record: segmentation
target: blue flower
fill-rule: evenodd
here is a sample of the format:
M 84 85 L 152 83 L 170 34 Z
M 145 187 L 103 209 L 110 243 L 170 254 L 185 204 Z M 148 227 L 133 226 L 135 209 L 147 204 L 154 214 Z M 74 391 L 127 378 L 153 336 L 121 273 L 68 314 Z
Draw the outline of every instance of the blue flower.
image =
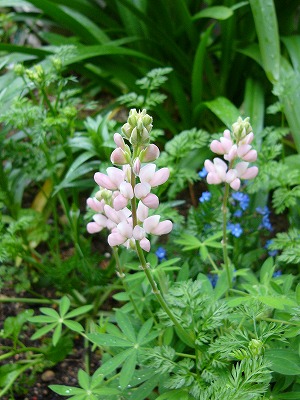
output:
M 215 288 L 218 280 L 218 275 L 214 274 L 209 274 L 211 273 L 207 274 L 207 276 L 209 280 L 210 281 L 213 288 Z
M 275 271 L 273 274 L 274 279 L 275 278 L 281 276 L 282 275 L 282 271 L 281 270 L 277 270 L 279 271 Z
M 247 194 L 240 192 L 235 192 L 232 194 L 232 198 L 237 201 L 238 201 L 241 208 L 244 212 L 249 206 L 250 200 L 250 198 Z
M 228 223 L 227 225 L 227 229 L 230 230 L 231 234 L 237 238 L 238 238 L 242 235 L 243 231 L 243 230 L 240 224 L 238 223 L 234 224 L 232 223 Z
M 256 210 L 257 213 L 263 215 L 269 215 L 270 213 L 270 211 L 268 207 L 266 205 L 264 208 L 260 207 L 257 207 Z
M 206 177 L 208 173 L 206 169 L 205 168 L 204 166 L 203 168 L 198 174 L 200 178 L 205 178 Z
M 166 259 L 166 254 L 167 254 L 165 249 L 162 247 L 158 247 L 158 248 L 155 253 L 158 258 L 159 262 L 160 262 Z
M 278 250 L 269 250 L 268 252 L 269 256 L 272 256 L 273 257 L 277 255 L 278 254 Z M 265 245 L 264 247 L 267 249 L 269 249 L 269 247 L 273 242 L 273 240 L 268 240 Z
M 261 215 L 263 216 L 261 226 L 260 224 L 260 228 L 264 228 L 270 231 L 273 231 L 273 228 L 269 218 L 270 213 L 271 213 L 268 207 L 266 205 L 264 208 L 260 207 L 256 208 L 256 212 Z
M 206 191 L 205 193 L 204 191 L 199 199 L 200 202 L 203 203 L 210 200 L 212 195 L 211 194 L 210 192 Z
M 243 212 L 241 209 L 237 209 L 234 213 L 233 216 L 238 217 L 238 218 L 242 216 Z

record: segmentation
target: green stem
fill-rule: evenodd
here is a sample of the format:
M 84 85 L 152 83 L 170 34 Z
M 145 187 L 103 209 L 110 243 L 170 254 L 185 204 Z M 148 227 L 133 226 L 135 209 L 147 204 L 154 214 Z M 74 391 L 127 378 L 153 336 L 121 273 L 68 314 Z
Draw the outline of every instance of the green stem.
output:
M 163 309 L 169 317 L 180 334 L 182 338 L 184 338 L 186 343 L 192 347 L 194 347 L 194 341 L 192 337 L 184 330 L 172 312 L 161 294 L 153 277 L 150 268 L 145 259 L 143 251 L 138 241 L 134 241 L 136 242 L 136 248 L 137 252 L 141 265 L 141 267 L 145 273 L 148 280 L 152 289 L 153 294 L 155 295 L 157 300 Z
M 225 190 L 224 194 L 222 207 L 223 225 L 223 237 L 222 242 L 223 254 L 223 258 L 226 272 L 227 276 L 229 289 L 231 288 L 231 279 L 229 267 L 229 261 L 227 243 L 227 204 L 229 193 L 229 189 L 230 187 L 228 183 L 225 183 Z
M 1 296 L 0 299 L 0 303 L 18 303 L 37 304 L 48 304 L 59 303 L 59 300 L 40 299 L 26 298 L 9 297 Z
M 209 253 L 208 251 L 207 256 L 212 266 L 216 272 L 219 272 L 219 270 L 217 266 L 213 260 L 210 254 Z

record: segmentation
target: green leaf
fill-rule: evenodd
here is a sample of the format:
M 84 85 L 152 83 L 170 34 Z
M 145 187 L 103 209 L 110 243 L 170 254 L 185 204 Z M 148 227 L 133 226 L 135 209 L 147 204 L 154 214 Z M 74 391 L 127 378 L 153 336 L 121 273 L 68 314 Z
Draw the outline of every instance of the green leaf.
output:
M 73 318 L 73 317 L 87 313 L 93 308 L 93 305 L 85 305 L 87 306 L 82 306 L 75 309 L 71 311 L 64 316 L 67 318 Z
M 106 376 L 114 371 L 124 362 L 126 358 L 132 354 L 132 348 L 130 348 L 118 354 L 107 361 L 103 364 L 102 365 L 97 371 L 105 376 Z
M 192 400 L 193 398 L 184 390 L 178 389 L 180 390 L 172 390 L 162 394 L 155 400 Z
M 231 125 L 237 120 L 240 115 L 240 113 L 238 109 L 227 98 L 223 97 L 219 97 L 215 99 L 204 103 L 229 129 L 231 129 Z
M 65 321 L 64 319 L 63 324 L 66 326 L 70 329 L 76 332 L 78 332 L 78 333 L 83 331 L 84 329 L 80 323 L 76 321 L 66 320 Z
M 57 318 L 50 316 L 38 315 L 40 316 L 36 316 L 28 318 L 29 323 L 30 322 L 37 323 L 48 323 L 57 322 Z
M 78 375 L 78 382 L 81 387 L 86 390 L 88 390 L 90 387 L 90 377 L 84 370 L 80 369 L 79 368 Z
M 289 307 L 294 307 L 296 306 L 296 302 L 288 298 L 281 296 L 283 297 L 265 296 L 257 296 L 258 300 L 267 305 L 272 307 L 276 309 L 283 310 L 286 306 Z
M 62 325 L 60 322 L 56 327 L 53 334 L 52 338 L 52 342 L 54 346 L 57 344 L 61 336 L 62 330 Z
M 100 334 L 89 334 L 87 335 L 88 339 L 92 341 L 95 344 L 99 346 L 116 347 L 132 347 L 133 343 L 127 340 L 113 335 L 107 334 L 102 334 L 98 333 Z
M 281 37 L 281 39 L 285 45 L 287 49 L 293 65 L 294 69 L 294 70 L 299 71 L 300 69 L 300 35 L 292 35 L 294 36 L 285 37 Z
M 70 301 L 68 297 L 66 296 L 65 296 L 60 300 L 59 305 L 59 312 L 61 317 L 64 317 L 68 310 L 69 310 L 70 306 Z
M 142 344 L 145 337 L 150 333 L 153 323 L 153 319 L 151 318 L 147 320 L 140 329 L 138 333 L 137 339 L 137 343 Z M 158 336 L 158 331 L 157 334 Z
M 271 350 L 266 350 L 265 355 L 266 359 L 272 364 L 271 366 L 272 370 L 281 374 L 288 375 L 300 375 L 300 359 L 299 355 L 287 349 L 269 349 Z
M 210 18 L 220 20 L 225 20 L 229 18 L 233 15 L 233 13 L 232 9 L 225 6 L 211 6 L 213 7 L 209 7 L 205 8 L 193 16 L 192 19 L 195 20 L 202 18 Z
M 263 264 L 260 270 L 260 282 L 265 285 L 267 285 L 270 281 L 273 275 L 275 268 L 274 264 L 273 259 L 272 257 L 269 257 Z
M 137 361 L 137 351 L 136 349 L 132 349 L 132 353 L 128 356 L 123 365 L 122 370 L 120 374 L 120 377 L 119 382 L 122 388 L 125 388 L 130 382 L 134 374 L 135 369 Z
M 278 27 L 275 6 L 273 0 L 249 0 L 254 20 L 258 38 L 263 67 L 268 78 L 273 83 L 279 80 L 280 70 L 280 48 Z
M 49 325 L 47 325 L 39 329 L 31 336 L 31 340 L 34 340 L 40 338 L 42 336 L 43 336 L 53 329 L 57 324 L 56 322 Z
M 84 395 L 87 393 L 83 389 L 75 387 L 62 385 L 50 385 L 49 388 L 56 393 L 60 395 L 65 396 L 80 395 L 80 394 Z
M 182 234 L 180 238 L 175 240 L 175 243 L 183 245 L 183 249 L 181 250 L 186 251 L 195 249 L 199 249 L 197 248 L 201 247 L 202 243 L 194 236 L 186 234 Z
M 126 337 L 129 341 L 135 343 L 137 339 L 136 340 L 136 335 L 131 321 L 128 315 L 119 310 L 117 310 L 116 313 L 116 320 L 118 324 L 118 325 Z
M 60 317 L 56 310 L 55 310 L 51 308 L 41 307 L 40 310 L 43 314 L 50 316 L 52 316 L 54 318 L 59 319 Z

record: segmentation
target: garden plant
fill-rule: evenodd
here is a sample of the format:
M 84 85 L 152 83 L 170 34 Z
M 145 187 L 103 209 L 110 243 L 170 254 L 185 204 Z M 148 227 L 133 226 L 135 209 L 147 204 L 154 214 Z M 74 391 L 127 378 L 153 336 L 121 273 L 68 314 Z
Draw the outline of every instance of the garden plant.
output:
M 0 0 L 0 159 L 0 398 L 6 400 L 72 399 L 77 400 L 267 400 L 300 399 L 300 293 L 299 274 L 300 252 L 300 130 L 299 70 L 300 60 L 299 6 L 296 1 L 264 0 L 176 0 L 172 1 L 124 0 L 101 1 L 83 0 Z

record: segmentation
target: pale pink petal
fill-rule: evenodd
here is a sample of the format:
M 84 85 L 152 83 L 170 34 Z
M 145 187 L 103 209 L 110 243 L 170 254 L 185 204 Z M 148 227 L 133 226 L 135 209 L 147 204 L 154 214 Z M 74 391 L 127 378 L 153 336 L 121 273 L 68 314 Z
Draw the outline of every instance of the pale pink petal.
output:
M 93 217 L 93 219 L 99 226 L 106 227 L 107 222 L 107 218 L 104 215 L 100 214 L 95 214 Z
M 237 171 L 235 169 L 231 169 L 227 172 L 226 176 L 226 180 L 224 180 L 228 183 L 230 183 L 237 178 Z
M 97 212 L 103 212 L 104 208 L 104 204 L 105 204 L 102 200 L 100 201 L 95 198 L 97 197 L 92 197 L 94 198 L 88 198 L 87 201 L 87 205 L 93 210 Z
M 150 193 L 151 187 L 149 183 L 145 182 L 141 183 L 138 183 L 134 188 L 134 192 L 135 196 L 139 199 L 144 197 L 148 195 Z
M 141 182 L 148 182 L 148 184 L 153 177 L 155 172 L 156 167 L 155 164 L 151 164 L 151 163 L 144 166 L 142 167 L 140 171 L 139 176 Z
M 223 153 L 221 154 L 227 153 L 229 152 L 233 145 L 233 144 L 232 140 L 225 137 L 221 137 L 220 140 L 223 150 Z
M 145 205 L 144 205 L 142 201 L 140 201 L 137 208 L 137 217 L 139 221 L 143 222 L 148 216 L 149 208 Z
M 236 164 L 235 168 L 239 177 L 243 176 L 243 175 L 246 171 L 248 167 L 249 163 L 247 162 L 240 162 Z
M 121 194 L 128 199 L 132 199 L 134 196 L 134 194 L 132 186 L 130 183 L 124 181 L 120 184 L 119 189 Z
M 147 233 L 152 233 L 152 230 L 156 228 L 159 223 L 160 217 L 159 215 L 154 215 L 149 217 L 144 220 L 143 227 Z
M 128 163 L 126 156 L 124 152 L 121 148 L 117 147 L 112 153 L 110 159 L 112 163 L 113 164 L 120 165 L 124 165 Z
M 136 176 L 138 176 L 140 172 L 141 166 L 141 162 L 139 157 L 138 157 L 134 160 L 133 167 L 133 171 Z
M 121 221 L 117 226 L 117 228 L 120 234 L 125 237 L 129 239 L 132 237 L 133 228 L 132 227 L 127 221 Z
M 215 168 L 213 162 L 210 160 L 205 160 L 204 164 L 205 168 L 207 171 L 208 172 L 215 172 Z
M 216 158 L 212 161 L 214 161 L 215 169 L 216 172 L 219 176 L 222 181 L 224 181 L 226 176 L 227 166 L 227 165 L 224 161 L 219 158 Z
M 98 172 L 96 174 L 95 172 L 94 178 L 95 182 L 100 186 L 105 188 L 109 190 L 115 190 L 118 188 L 114 182 L 106 175 L 102 173 Z
M 145 231 L 142 227 L 137 225 L 138 226 L 135 226 L 133 230 L 133 234 L 132 235 L 135 240 L 142 240 L 145 236 Z
M 153 234 L 158 235 L 169 234 L 167 233 L 171 232 L 173 225 L 171 221 L 170 220 L 166 220 L 161 222 L 152 230 L 152 232 Z
M 164 168 L 162 168 L 156 172 L 155 172 L 153 177 L 150 181 L 149 184 L 150 182 L 151 187 L 155 187 L 160 185 L 164 183 L 168 180 L 170 173 L 169 169 L 166 167 Z
M 245 144 L 241 144 L 243 145 L 239 145 L 237 149 L 237 155 L 241 158 L 247 154 L 251 149 L 251 145 Z
M 257 151 L 253 149 L 251 150 L 246 154 L 242 157 L 243 160 L 249 162 L 255 162 L 257 159 Z
M 117 213 L 119 214 L 121 220 L 126 220 L 130 217 L 132 213 L 131 214 L 131 209 L 130 211 L 127 207 Z
M 149 252 L 151 247 L 150 242 L 147 238 L 143 238 L 140 242 L 140 245 L 142 249 L 148 252 Z
M 218 140 L 213 140 L 210 145 L 210 147 L 211 151 L 217 154 L 224 154 L 225 152 L 221 144 Z
M 159 200 L 157 196 L 155 194 L 149 193 L 149 194 L 141 199 L 141 200 L 144 204 L 144 205 L 148 207 L 148 208 L 155 209 L 159 206 Z
M 119 211 L 126 207 L 128 203 L 128 198 L 124 197 L 122 194 L 117 195 L 113 201 L 113 206 L 116 211 Z
M 124 181 L 125 177 L 124 171 L 120 169 L 115 167 L 110 167 L 106 170 L 110 180 L 116 185 L 117 189 L 123 181 Z
M 237 156 L 237 146 L 235 145 L 233 145 L 229 151 L 228 154 L 224 155 L 224 159 L 228 161 L 230 161 L 234 160 Z
M 158 147 L 154 144 L 150 144 L 143 152 L 142 155 L 142 161 L 145 162 L 151 162 L 156 160 L 159 156 L 160 152 Z
M 124 243 L 127 239 L 127 238 L 122 236 L 121 234 L 117 232 L 112 232 L 108 237 L 108 244 L 112 247 L 120 245 Z
M 87 229 L 88 233 L 92 234 L 95 233 L 99 232 L 104 228 L 102 227 L 95 222 L 91 222 L 87 224 Z
M 119 133 L 115 133 L 113 138 L 116 145 L 122 149 L 124 150 L 125 147 L 125 143 L 123 138 Z
M 222 180 L 217 173 L 213 172 L 209 172 L 207 176 L 207 183 L 210 184 L 218 184 L 222 182 Z
M 245 136 L 245 138 L 241 140 L 241 143 L 246 144 L 251 144 L 254 138 L 254 136 L 253 132 L 250 132 L 249 134 Z
M 239 191 L 240 185 L 241 183 L 239 178 L 237 178 L 233 180 L 230 184 L 231 188 L 237 191 L 238 189 Z
M 108 219 L 112 221 L 117 224 L 120 222 L 121 222 L 120 217 L 121 213 L 120 215 L 115 209 L 108 205 L 105 205 L 104 207 L 104 211 Z
M 245 173 L 241 176 L 243 180 L 244 179 L 252 179 L 256 177 L 258 173 L 258 167 L 254 166 L 249 168 L 248 168 Z

